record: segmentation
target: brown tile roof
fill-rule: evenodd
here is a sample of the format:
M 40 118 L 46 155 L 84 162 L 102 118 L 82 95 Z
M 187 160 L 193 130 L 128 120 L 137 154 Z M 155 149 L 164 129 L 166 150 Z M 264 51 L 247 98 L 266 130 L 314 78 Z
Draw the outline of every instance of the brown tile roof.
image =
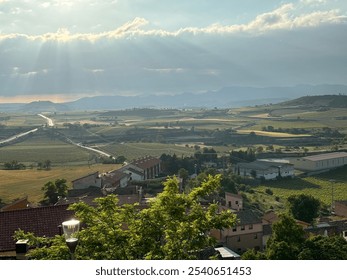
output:
M 9 211 L 0 212 L 0 251 L 8 251 L 15 250 L 15 242 L 13 238 L 14 232 L 21 229 L 27 232 L 31 232 L 38 236 L 43 236 L 52 237 L 60 233 L 58 227 L 64 221 L 73 217 L 73 212 L 68 210 L 67 209 L 68 205 L 62 205 L 58 206 L 51 206 Z
M 99 171 L 96 171 L 96 172 L 89 174 L 73 180 L 71 182 L 73 183 L 82 179 L 90 177 L 98 177 L 99 175 Z
M 132 164 L 137 166 L 141 168 L 142 169 L 146 169 L 154 166 L 160 163 L 161 161 L 160 159 L 149 156 L 142 158 L 136 160 L 132 162 Z
M 8 205 L 5 206 L 0 209 L 0 211 L 7 211 L 23 209 L 30 208 L 30 204 L 27 197 L 24 197 L 24 198 L 17 200 Z
M 259 224 L 263 223 L 262 222 L 260 215 L 256 212 L 252 210 L 240 210 L 242 211 L 238 211 L 234 214 L 236 214 L 239 221 L 238 225 L 258 224 Z

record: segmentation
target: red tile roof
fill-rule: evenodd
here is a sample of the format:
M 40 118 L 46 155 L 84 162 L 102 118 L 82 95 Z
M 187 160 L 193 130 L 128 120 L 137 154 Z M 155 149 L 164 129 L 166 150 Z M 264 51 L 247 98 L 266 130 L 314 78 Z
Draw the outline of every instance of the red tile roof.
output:
M 15 250 L 15 242 L 13 238 L 14 232 L 20 229 L 24 230 L 26 232 L 31 232 L 38 236 L 43 236 L 52 237 L 60 233 L 58 227 L 63 221 L 71 219 L 74 216 L 72 211 L 67 210 L 68 205 L 60 205 L 58 206 L 54 206 L 42 207 L 18 210 L 0 212 L 0 251 L 10 251 Z

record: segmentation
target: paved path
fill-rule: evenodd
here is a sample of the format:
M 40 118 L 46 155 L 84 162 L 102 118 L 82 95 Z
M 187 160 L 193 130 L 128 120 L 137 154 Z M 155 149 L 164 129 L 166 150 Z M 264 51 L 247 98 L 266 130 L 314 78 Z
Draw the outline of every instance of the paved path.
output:
M 0 140 L 0 144 L 9 143 L 18 139 L 19 138 L 23 137 L 31 133 L 37 132 L 38 130 L 38 128 L 31 130 L 26 132 L 15 135 L 9 138 L 4 140 Z
M 43 118 L 47 121 L 47 124 L 49 127 L 53 127 L 54 125 L 54 123 L 52 119 L 45 116 L 41 114 L 39 114 L 37 115 Z

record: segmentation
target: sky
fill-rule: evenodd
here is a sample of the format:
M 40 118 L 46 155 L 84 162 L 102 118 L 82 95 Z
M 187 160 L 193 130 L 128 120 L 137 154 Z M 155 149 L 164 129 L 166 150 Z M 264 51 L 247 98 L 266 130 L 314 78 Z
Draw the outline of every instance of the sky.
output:
M 177 94 L 187 92 L 202 92 L 230 86 L 249 86 L 256 87 L 279 86 L 294 86 L 300 84 L 347 84 L 347 0 L 298 0 L 294 1 L 260 0 L 119 0 L 78 0 L 74 1 L 54 0 L 0 0 L 0 102 L 16 102 L 48 99 L 58 102 L 73 100 L 86 96 L 111 95 Z

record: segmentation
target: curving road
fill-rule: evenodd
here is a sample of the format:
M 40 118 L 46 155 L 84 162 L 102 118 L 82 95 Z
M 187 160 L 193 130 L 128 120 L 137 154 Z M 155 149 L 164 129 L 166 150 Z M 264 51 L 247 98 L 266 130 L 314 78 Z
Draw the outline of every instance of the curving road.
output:
M 107 153 L 97 149 L 85 146 L 84 145 L 80 143 L 76 143 L 70 139 L 66 137 L 66 138 L 68 141 L 70 143 L 84 149 L 95 152 L 99 154 L 107 157 L 111 157 L 111 155 Z M 47 125 L 50 127 L 53 127 L 54 125 L 54 123 L 52 119 L 44 115 L 40 114 L 37 115 L 43 118 L 47 121 Z
M 52 119 L 45 116 L 41 114 L 39 114 L 37 115 L 43 118 L 47 121 L 47 124 L 49 127 L 53 127 L 54 125 L 54 123 Z
M 101 155 L 108 157 L 113 157 L 113 156 L 107 153 L 97 149 L 85 146 L 83 144 L 79 143 L 77 143 L 66 137 L 66 139 L 69 143 L 77 146 L 84 149 L 95 152 Z M 27 135 L 31 133 L 33 133 L 37 132 L 39 128 L 37 128 L 26 132 L 15 135 L 9 138 L 4 140 L 0 140 L 0 145 L 2 144 L 9 143 Z M 37 115 L 45 119 L 47 123 L 47 126 L 52 127 L 54 126 L 54 123 L 52 119 L 48 117 L 41 114 L 39 114 Z

